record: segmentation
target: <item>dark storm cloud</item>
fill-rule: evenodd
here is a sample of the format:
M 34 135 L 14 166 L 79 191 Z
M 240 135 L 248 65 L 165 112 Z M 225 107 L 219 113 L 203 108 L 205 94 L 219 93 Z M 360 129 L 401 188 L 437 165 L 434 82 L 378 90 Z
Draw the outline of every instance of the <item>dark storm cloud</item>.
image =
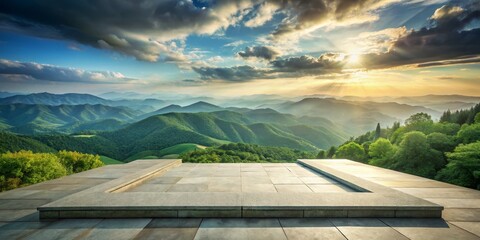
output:
M 15 79 L 48 81 L 61 82 L 74 82 L 97 83 L 126 83 L 135 81 L 135 79 L 125 77 L 121 73 L 108 71 L 86 71 L 81 69 L 60 67 L 56 66 L 43 64 L 11 61 L 9 60 L 0 59 L 0 80 L 11 80 Z
M 265 68 L 265 69 L 248 66 L 222 67 L 211 67 L 193 68 L 201 77 L 201 79 L 208 80 L 222 80 L 239 82 L 242 81 L 248 81 L 256 79 L 283 78 L 301 77 L 306 76 L 341 72 L 342 67 L 347 59 L 342 56 L 336 54 L 328 53 L 329 54 L 324 54 L 317 58 L 309 56 L 292 57 L 284 59 L 280 59 L 270 62 L 270 68 Z
M 423 28 L 417 31 L 413 31 L 401 37 L 393 42 L 388 52 L 377 54 L 367 54 L 362 56 L 362 62 L 368 68 L 372 69 L 385 68 L 405 65 L 416 64 L 420 67 L 439 65 L 443 65 L 465 63 L 478 62 L 478 58 L 470 58 L 480 54 L 480 28 L 470 29 L 465 29 L 472 21 L 480 19 L 480 12 L 477 6 L 473 5 L 461 10 L 446 6 L 439 8 L 431 18 L 431 26 L 428 28 Z
M 245 65 L 246 66 L 224 67 L 193 67 L 193 70 L 199 74 L 203 80 L 222 80 L 234 82 L 238 82 L 247 81 L 255 79 L 268 78 L 267 71 L 253 67 Z
M 256 58 L 268 60 L 272 60 L 276 58 L 280 53 L 280 52 L 271 47 L 265 46 L 256 46 L 252 47 L 246 47 L 244 51 L 241 51 L 237 53 L 239 56 L 246 59 L 251 58 Z
M 210 8 L 198 7 L 191 1 L 163 0 L 143 0 L 131 1 L 125 0 L 95 1 L 73 1 L 39 0 L 24 1 L 10 0 L 2 0 L 0 4 L 0 28 L 18 31 L 36 36 L 53 38 L 74 40 L 80 43 L 99 48 L 105 48 L 135 57 L 140 60 L 151 61 L 157 61 L 162 55 L 169 56 L 177 51 L 163 43 L 167 41 L 182 38 L 191 34 L 211 34 L 238 21 L 238 14 L 252 6 L 256 0 L 245 0 L 215 1 Z
M 309 56 L 304 56 L 294 57 L 272 61 L 271 63 L 275 70 L 281 72 L 305 72 L 322 73 L 341 72 L 342 68 L 345 63 L 345 58 L 336 54 L 330 53 L 325 54 L 317 58 Z

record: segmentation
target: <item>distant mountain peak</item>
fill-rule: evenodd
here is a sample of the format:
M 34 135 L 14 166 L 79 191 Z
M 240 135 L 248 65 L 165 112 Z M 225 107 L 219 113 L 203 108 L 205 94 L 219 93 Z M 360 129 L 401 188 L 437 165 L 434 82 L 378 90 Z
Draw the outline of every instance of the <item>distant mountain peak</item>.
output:
M 205 106 L 216 107 L 220 108 L 220 107 L 210 103 L 203 101 L 200 101 L 196 102 L 190 105 L 186 106 L 187 107 L 201 106 Z

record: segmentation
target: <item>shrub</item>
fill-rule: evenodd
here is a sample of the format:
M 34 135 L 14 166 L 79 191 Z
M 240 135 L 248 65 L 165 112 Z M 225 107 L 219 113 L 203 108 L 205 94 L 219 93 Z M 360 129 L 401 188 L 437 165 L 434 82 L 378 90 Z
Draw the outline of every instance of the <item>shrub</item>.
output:
M 5 190 L 11 189 L 25 185 L 33 184 L 67 175 L 65 167 L 60 162 L 56 155 L 48 153 L 34 153 L 30 151 L 21 151 L 13 153 L 8 152 L 0 155 L 0 187 L 2 191 Z

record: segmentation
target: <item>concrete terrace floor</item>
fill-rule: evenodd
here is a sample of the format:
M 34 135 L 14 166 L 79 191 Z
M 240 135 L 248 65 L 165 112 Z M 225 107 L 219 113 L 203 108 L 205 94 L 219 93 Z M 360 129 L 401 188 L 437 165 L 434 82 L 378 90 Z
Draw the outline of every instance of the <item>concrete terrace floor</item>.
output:
M 444 206 L 443 219 L 360 218 L 278 219 L 213 219 L 209 218 L 197 219 L 71 219 L 52 221 L 38 221 L 37 207 L 69 195 L 155 165 L 159 160 L 142 160 L 123 165 L 112 165 L 26 187 L 6 192 L 0 193 L 0 239 L 133 239 L 308 239 L 446 239 L 480 239 L 480 191 L 468 189 L 436 181 L 345 160 L 333 160 L 328 163 L 331 168 L 348 173 Z M 291 164 L 276 164 L 288 168 Z M 272 164 L 265 164 L 264 169 L 268 168 Z M 303 185 L 308 187 L 310 183 L 302 182 Z M 159 177 L 149 181 L 153 181 L 163 178 Z M 277 191 L 276 185 L 283 185 L 272 183 Z
M 127 190 L 129 192 L 263 192 L 315 192 L 319 193 L 326 192 L 349 192 L 353 190 L 337 182 L 296 163 L 280 164 L 214 164 L 201 164 L 183 163 L 182 165 L 170 170 L 166 173 L 152 178 L 138 186 Z

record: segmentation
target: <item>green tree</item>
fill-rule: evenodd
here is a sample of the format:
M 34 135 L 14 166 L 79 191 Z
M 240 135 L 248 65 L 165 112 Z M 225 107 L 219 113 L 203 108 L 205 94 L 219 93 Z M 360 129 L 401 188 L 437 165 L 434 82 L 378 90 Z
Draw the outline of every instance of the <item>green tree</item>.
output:
M 430 115 L 426 113 L 421 112 L 412 115 L 407 119 L 405 121 L 405 125 L 411 125 L 425 123 L 433 123 L 433 120 L 432 120 Z
M 366 155 L 364 150 L 362 146 L 354 142 L 350 142 L 346 144 L 341 146 L 340 146 L 336 152 L 334 157 L 338 159 L 348 159 L 361 162 L 366 162 Z
M 435 132 L 428 135 L 427 136 L 427 141 L 431 147 L 432 148 L 441 152 L 450 152 L 455 148 L 456 144 L 453 136 L 449 136 L 445 134 L 437 132 Z
M 76 173 L 103 166 L 104 165 L 100 159 L 99 155 L 85 154 L 73 151 L 67 151 L 63 150 L 63 151 L 58 152 L 57 156 L 62 164 L 64 165 L 66 169 L 69 174 Z
M 469 143 L 475 142 L 480 140 L 480 124 L 473 124 L 471 125 L 463 125 L 459 132 L 457 134 L 457 138 L 460 143 L 468 144 Z
M 448 158 L 448 163 L 444 169 L 443 169 L 437 174 L 436 179 L 439 180 L 449 182 L 454 184 L 472 188 L 480 189 L 480 141 L 464 145 L 462 144 L 455 148 L 454 152 L 447 154 Z
M 412 132 L 406 133 L 400 145 L 399 149 L 396 153 L 393 160 L 392 168 L 401 171 L 421 176 L 431 178 L 435 176 L 437 170 L 444 166 L 444 161 L 441 152 L 432 149 L 428 143 L 426 135 L 422 132 L 414 131 Z
M 333 156 L 334 156 L 337 149 L 335 148 L 337 147 L 332 146 L 332 148 L 331 146 L 327 152 L 327 158 L 333 158 Z
M 381 134 L 381 130 L 380 123 L 377 123 L 376 129 L 375 131 L 374 140 L 376 140 L 380 138 Z
M 392 158 L 394 155 L 396 150 L 395 146 L 391 144 L 391 143 L 388 139 L 380 138 L 379 139 L 370 145 L 369 149 L 368 154 L 371 158 L 369 161 L 369 165 L 370 164 L 382 167 L 390 167 L 392 164 Z
M 440 118 L 440 122 L 451 122 L 452 120 L 452 115 L 450 110 L 448 110 L 444 112 Z
M 434 131 L 434 124 L 432 118 L 431 120 L 431 116 L 425 113 L 418 113 L 409 117 L 405 122 L 405 128 L 407 132 L 414 131 L 419 131 L 425 133 L 423 134 L 428 134 Z
M 324 150 L 320 150 L 317 155 L 317 157 L 316 155 L 317 159 L 325 159 L 327 156 L 327 152 Z
M 475 115 L 474 122 L 475 123 L 480 124 L 480 113 L 478 113 Z

